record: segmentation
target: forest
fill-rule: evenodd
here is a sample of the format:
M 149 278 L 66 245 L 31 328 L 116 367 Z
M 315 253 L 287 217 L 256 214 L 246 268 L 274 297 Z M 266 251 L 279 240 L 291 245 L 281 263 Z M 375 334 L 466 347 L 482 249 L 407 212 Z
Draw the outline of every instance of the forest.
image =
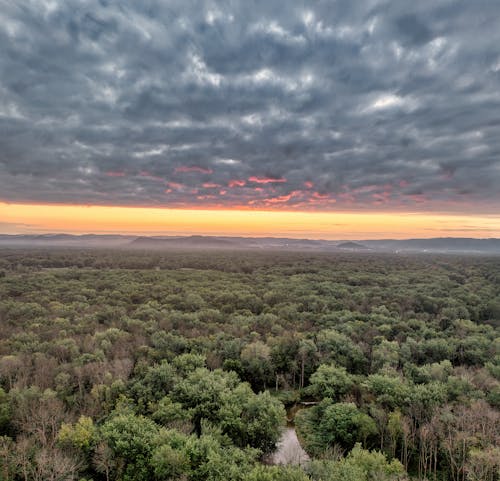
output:
M 85 249 L 0 249 L 0 481 L 144 481 L 148 480 L 229 481 L 498 481 L 500 470 L 500 257 L 479 256 L 259 251 L 141 251 Z M 276 465 L 269 461 L 287 423 L 294 428 L 311 461 L 300 464 Z

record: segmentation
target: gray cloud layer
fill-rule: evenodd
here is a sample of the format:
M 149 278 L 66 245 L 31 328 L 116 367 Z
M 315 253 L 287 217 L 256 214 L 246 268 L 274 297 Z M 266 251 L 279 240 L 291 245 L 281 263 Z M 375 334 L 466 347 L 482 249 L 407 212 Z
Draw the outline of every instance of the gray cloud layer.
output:
M 293 2 L 263 1 L 196 1 L 50 0 L 0 1 L 0 200 L 16 202 L 51 202 L 118 205 L 186 206 L 245 206 L 253 208 L 432 210 L 470 212 L 498 212 L 500 204 L 500 6 L 496 0 L 392 2 L 382 0 Z

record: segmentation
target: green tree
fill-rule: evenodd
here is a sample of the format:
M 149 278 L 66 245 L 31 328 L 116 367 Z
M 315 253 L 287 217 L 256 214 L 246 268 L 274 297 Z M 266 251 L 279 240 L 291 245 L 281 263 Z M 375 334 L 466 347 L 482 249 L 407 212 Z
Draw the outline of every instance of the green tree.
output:
M 319 366 L 316 372 L 311 376 L 308 391 L 310 393 L 318 399 L 327 398 L 338 400 L 349 391 L 353 384 L 352 376 L 348 374 L 346 368 L 342 367 L 337 367 L 333 365 L 323 365 L 325 364 Z
M 76 449 L 88 453 L 97 439 L 97 431 L 91 418 L 86 416 L 81 416 L 75 424 L 71 424 L 63 423 L 60 428 L 57 438 L 60 443 L 64 445 L 69 445 Z
M 240 384 L 239 386 L 223 397 L 223 403 L 220 410 L 220 425 L 222 432 L 229 435 L 235 444 L 241 447 L 251 446 L 257 448 L 266 453 L 273 450 L 281 434 L 281 429 L 286 417 L 286 412 L 281 402 L 274 398 L 267 392 L 260 393 L 255 395 L 247 384 Z
M 162 481 L 177 480 L 189 472 L 190 467 L 187 455 L 182 451 L 174 449 L 168 445 L 161 445 L 154 450 L 152 454 L 151 465 L 152 463 L 155 478 Z
M 169 393 L 175 384 L 178 378 L 176 370 L 171 364 L 166 361 L 162 361 L 160 364 L 147 368 L 143 376 L 132 384 L 131 391 L 134 396 L 137 400 L 139 404 L 145 407 L 150 402 L 158 401 L 163 397 Z
M 120 463 L 122 467 L 121 475 L 124 481 L 146 481 L 152 479 L 154 474 L 150 461 L 152 453 L 155 448 L 155 441 L 159 433 L 159 427 L 151 420 L 143 416 L 139 416 L 129 413 L 119 413 L 112 416 L 105 422 L 101 428 L 101 436 L 111 449 L 116 457 L 120 459 Z
M 333 330 L 324 330 L 319 333 L 317 337 L 317 345 L 319 354 L 323 361 L 333 363 L 338 366 L 345 367 L 349 372 L 358 373 L 362 373 L 366 371 L 368 362 L 360 347 L 352 341 L 349 337 L 344 334 L 332 329 Z
M 258 465 L 253 468 L 250 472 L 244 475 L 243 481 L 309 481 L 310 479 L 302 469 L 293 467 L 287 467 L 275 466 L 271 467 Z
M 329 399 L 325 399 L 320 404 L 302 412 L 296 418 L 296 423 L 300 434 L 305 441 L 307 450 L 315 454 L 320 454 L 328 449 L 338 445 L 345 449 L 351 449 L 357 441 L 363 441 L 369 436 L 376 433 L 376 425 L 372 418 L 362 412 L 352 403 L 335 403 Z
M 268 345 L 258 340 L 246 345 L 243 349 L 240 356 L 244 372 L 245 380 L 248 380 L 256 389 L 266 388 L 273 380 L 273 367 L 271 361 L 271 350 Z
M 399 461 L 395 460 L 388 462 L 385 456 L 381 453 L 377 451 L 369 451 L 362 448 L 360 444 L 356 444 L 346 457 L 336 461 L 322 460 L 324 461 L 315 460 L 307 467 L 307 471 L 313 481 L 399 481 L 407 478 L 403 467 Z
M 6 433 L 12 416 L 12 408 L 11 403 L 9 397 L 0 386 L 0 435 Z
M 233 372 L 225 372 L 219 369 L 212 371 L 205 368 L 198 368 L 185 378 L 178 382 L 171 394 L 171 399 L 175 402 L 181 403 L 183 408 L 189 410 L 194 427 L 197 434 L 201 434 L 201 423 L 202 419 L 217 422 L 219 421 L 219 411 L 222 404 L 222 400 L 223 394 L 229 394 L 240 382 L 238 376 Z
M 398 376 L 391 376 L 383 374 L 374 374 L 367 377 L 363 384 L 366 389 L 375 396 L 378 403 L 390 409 L 402 406 L 407 400 L 410 393 L 410 390 L 404 379 Z
M 255 462 L 258 451 L 249 449 L 243 450 L 230 445 L 224 445 L 213 435 L 209 434 L 198 437 L 190 437 L 187 441 L 184 449 L 187 457 L 190 463 L 190 481 L 219 481 L 226 480 L 242 481 L 244 474 L 250 471 Z

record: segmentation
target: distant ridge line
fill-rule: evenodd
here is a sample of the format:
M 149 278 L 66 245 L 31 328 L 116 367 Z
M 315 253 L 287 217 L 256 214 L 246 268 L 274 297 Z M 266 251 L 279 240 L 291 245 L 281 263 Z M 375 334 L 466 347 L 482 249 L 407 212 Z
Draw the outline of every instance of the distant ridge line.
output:
M 115 247 L 147 250 L 152 249 L 166 249 L 170 248 L 201 249 L 205 248 L 216 249 L 272 249 L 341 252 L 406 252 L 479 253 L 500 254 L 500 238 L 492 238 L 439 237 L 433 238 L 358 240 L 329 240 L 301 239 L 278 237 L 251 237 L 194 235 L 184 236 L 147 236 L 112 234 L 83 234 L 79 235 L 63 233 L 51 234 L 0 234 L 0 247 Z

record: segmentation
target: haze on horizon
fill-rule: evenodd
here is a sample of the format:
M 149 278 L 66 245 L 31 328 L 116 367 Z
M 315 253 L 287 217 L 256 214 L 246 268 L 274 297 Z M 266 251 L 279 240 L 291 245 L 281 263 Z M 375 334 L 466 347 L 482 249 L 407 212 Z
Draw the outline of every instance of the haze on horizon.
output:
M 489 1 L 393 2 L 378 0 L 323 2 L 290 2 L 285 10 L 281 1 L 130 1 L 84 0 L 0 2 L 0 233 L 118 233 L 283 236 L 333 239 L 435 237 L 500 237 L 500 39 L 498 3 Z

